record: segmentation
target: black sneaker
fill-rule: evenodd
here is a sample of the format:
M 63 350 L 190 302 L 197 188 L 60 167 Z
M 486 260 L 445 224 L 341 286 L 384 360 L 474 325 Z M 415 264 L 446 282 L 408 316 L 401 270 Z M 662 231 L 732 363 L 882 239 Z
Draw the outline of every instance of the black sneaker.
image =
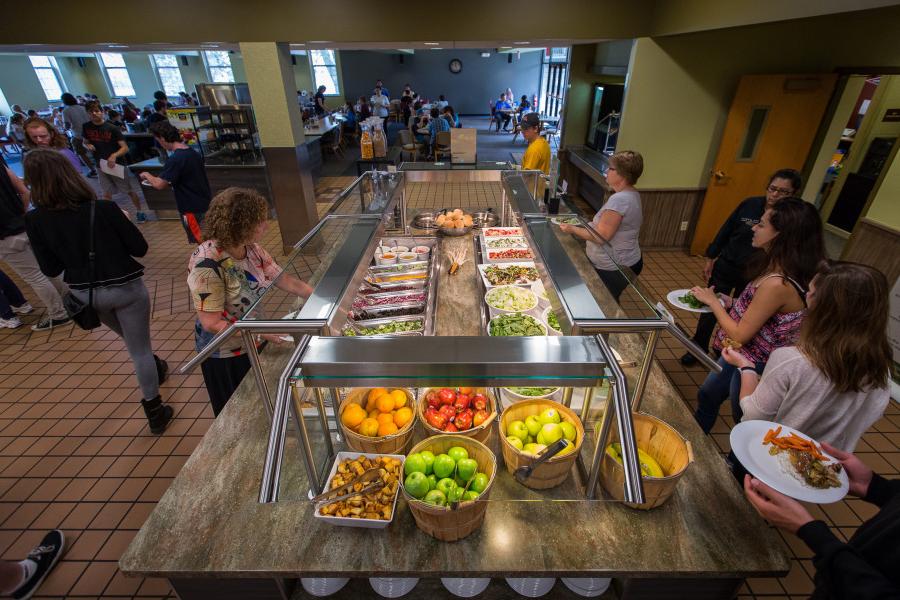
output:
M 72 319 L 67 316 L 61 319 L 53 319 L 49 317 L 45 317 L 31 327 L 32 331 L 43 331 L 51 329 L 54 327 L 60 326 L 69 323 Z
M 29 552 L 26 560 L 33 562 L 36 566 L 24 583 L 12 593 L 12 597 L 17 600 L 29 600 L 52 569 L 62 554 L 65 546 L 65 538 L 63 532 L 59 530 L 53 530 L 46 535 L 40 544 Z
M 680 359 L 681 364 L 685 366 L 691 366 L 695 365 L 699 363 L 699 361 L 693 354 L 689 353 L 685 353 Z

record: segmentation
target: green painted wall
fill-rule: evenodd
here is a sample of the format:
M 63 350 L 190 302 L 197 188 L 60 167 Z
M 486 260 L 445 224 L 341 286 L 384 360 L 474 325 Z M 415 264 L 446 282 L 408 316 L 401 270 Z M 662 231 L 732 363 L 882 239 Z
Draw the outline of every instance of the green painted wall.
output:
M 591 109 L 591 97 L 592 87 L 595 77 L 590 71 L 596 54 L 596 44 L 583 44 L 572 47 L 570 62 L 569 86 L 566 95 L 563 118 L 563 130 L 561 142 L 562 147 L 584 145 Z
M 26 109 L 37 106 L 42 107 L 47 106 L 47 101 L 30 61 L 26 55 L 0 55 L 0 87 L 9 105 L 19 104 Z

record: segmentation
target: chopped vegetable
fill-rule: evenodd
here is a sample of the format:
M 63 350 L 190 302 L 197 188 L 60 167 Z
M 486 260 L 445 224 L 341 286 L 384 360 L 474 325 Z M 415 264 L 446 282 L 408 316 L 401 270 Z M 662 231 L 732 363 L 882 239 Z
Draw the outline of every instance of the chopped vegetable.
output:
M 527 248 L 528 245 L 525 239 L 521 237 L 506 237 L 508 238 L 498 237 L 499 238 L 486 240 L 487 247 L 490 249 L 515 248 Z
M 545 336 L 546 332 L 544 328 L 537 319 L 531 316 L 520 313 L 513 313 L 500 316 L 492 320 L 490 324 L 490 336 Z
M 551 311 L 547 313 L 547 324 L 553 329 L 559 332 L 562 332 L 561 326 L 555 313 Z
M 691 308 L 698 309 L 706 306 L 706 304 L 697 299 L 690 291 L 684 295 L 676 298 L 681 302 L 691 307 Z
M 515 286 L 501 286 L 503 287 L 492 288 L 486 295 L 486 303 L 493 308 L 509 312 L 519 312 L 531 310 L 537 305 L 538 301 L 536 296 L 531 290 Z
M 493 251 L 489 251 L 488 255 L 490 260 L 527 259 L 532 259 L 534 256 L 531 250 L 526 248 L 522 249 L 516 248 L 509 248 L 509 249 Z
M 554 392 L 560 388 L 548 387 L 510 387 L 505 389 L 522 396 L 532 397 L 547 396 Z
M 358 332 L 350 327 L 346 328 L 342 332 L 344 336 L 388 335 L 389 334 L 416 331 L 421 331 L 424 326 L 424 321 L 420 319 L 405 321 L 397 321 L 380 325 L 373 327 L 368 327 L 360 326 Z
M 825 460 L 827 457 L 820 452 L 817 445 L 810 440 L 801 437 L 792 432 L 788 435 L 783 437 L 777 437 L 781 434 L 782 427 L 780 426 L 774 430 L 770 429 L 764 437 L 762 445 L 771 444 L 783 450 L 794 449 L 809 452 L 815 458 L 819 460 Z
M 484 270 L 484 274 L 489 283 L 494 286 L 502 285 L 530 283 L 538 280 L 539 276 L 535 267 L 528 267 L 519 265 L 497 266 L 491 265 Z

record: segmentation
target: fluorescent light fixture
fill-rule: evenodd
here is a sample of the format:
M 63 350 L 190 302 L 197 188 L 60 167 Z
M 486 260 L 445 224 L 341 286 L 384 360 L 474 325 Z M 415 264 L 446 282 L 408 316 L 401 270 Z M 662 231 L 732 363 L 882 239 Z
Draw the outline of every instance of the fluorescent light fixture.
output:
M 313 44 L 327 44 L 331 43 L 331 41 L 325 40 L 312 40 L 308 43 Z
M 432 47 L 429 49 L 434 50 L 443 50 L 443 48 L 441 47 Z
M 528 45 L 532 42 L 524 41 L 517 41 L 513 43 L 517 45 Z
M 479 55 L 483 58 L 487 58 L 491 56 L 490 52 L 483 52 Z
M 440 44 L 437 42 L 424 42 L 424 45 L 429 46 L 437 46 Z
M 291 46 L 304 46 L 307 44 L 303 43 L 292 43 Z

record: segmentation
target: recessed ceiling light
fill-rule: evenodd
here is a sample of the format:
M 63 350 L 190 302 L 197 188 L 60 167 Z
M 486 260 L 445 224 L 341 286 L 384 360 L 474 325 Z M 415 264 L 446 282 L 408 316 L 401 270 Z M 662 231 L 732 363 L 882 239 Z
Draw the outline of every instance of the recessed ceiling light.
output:
M 424 42 L 424 45 L 431 46 L 437 46 L 440 44 L 436 42 Z
M 322 41 L 316 40 L 312 40 L 308 43 L 315 44 L 326 44 L 331 43 L 330 41 L 326 40 Z
M 517 41 L 513 43 L 517 45 L 527 45 L 531 43 L 532 42 L 524 41 Z
M 292 43 L 291 46 L 304 46 L 307 44 L 303 43 Z
M 429 49 L 433 50 L 443 50 L 443 48 L 441 47 L 433 47 Z

